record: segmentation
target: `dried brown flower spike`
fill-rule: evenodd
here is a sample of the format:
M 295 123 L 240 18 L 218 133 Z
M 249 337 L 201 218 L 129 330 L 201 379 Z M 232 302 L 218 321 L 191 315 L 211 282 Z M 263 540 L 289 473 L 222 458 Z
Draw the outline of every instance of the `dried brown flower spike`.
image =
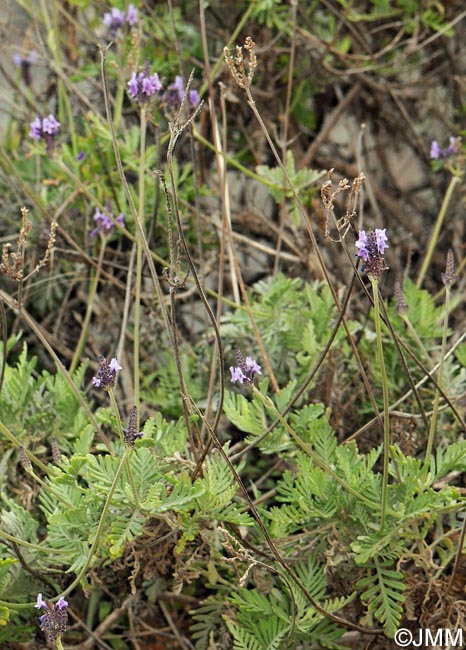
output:
M 244 48 L 248 54 L 247 59 L 243 58 L 243 46 L 236 46 L 236 57 L 232 56 L 228 47 L 224 47 L 224 52 L 225 60 L 233 77 L 238 85 L 242 88 L 246 89 L 251 87 L 254 75 L 255 69 L 257 66 L 257 59 L 255 53 L 255 43 L 249 35 L 245 40 Z
M 30 273 L 26 277 L 24 276 L 25 258 L 25 254 L 27 239 L 32 227 L 32 223 L 28 218 L 28 209 L 22 206 L 21 211 L 22 223 L 16 248 L 16 253 L 11 250 L 12 245 L 8 243 L 3 246 L 0 267 L 0 272 L 19 284 L 19 292 L 18 303 L 21 303 L 22 287 L 23 282 L 41 269 L 49 261 L 56 238 L 56 233 L 57 223 L 52 220 L 45 253 L 43 257 Z
M 16 252 L 11 251 L 12 244 L 8 243 L 3 246 L 2 253 L 2 259 L 0 265 L 0 271 L 9 278 L 17 282 L 21 282 L 24 275 L 24 264 L 25 250 L 27 238 L 32 226 L 31 221 L 27 218 L 28 211 L 25 207 L 21 207 L 22 224 L 16 248 Z

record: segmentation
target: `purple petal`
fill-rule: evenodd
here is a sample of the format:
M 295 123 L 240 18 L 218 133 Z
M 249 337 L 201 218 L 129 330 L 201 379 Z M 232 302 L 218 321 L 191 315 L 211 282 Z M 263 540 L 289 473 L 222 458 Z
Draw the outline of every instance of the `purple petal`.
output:
M 42 593 L 39 593 L 37 597 L 37 600 L 35 605 L 33 606 L 38 609 L 43 608 L 48 610 L 49 608 L 46 602 L 42 597 Z
M 109 365 L 110 369 L 116 372 L 120 370 L 122 370 L 122 368 L 119 364 L 116 358 L 112 358 Z
M 231 380 L 234 384 L 237 380 L 238 381 L 242 384 L 246 378 L 244 374 L 240 368 L 238 367 L 230 367 L 231 376 Z
M 261 372 L 261 368 L 257 363 L 255 360 L 248 356 L 245 359 L 245 364 L 248 370 L 249 370 L 254 374 L 262 374 Z
M 199 105 L 200 101 L 199 95 L 197 90 L 190 90 L 189 93 L 189 100 L 191 104 L 192 107 L 195 108 Z
M 55 608 L 61 610 L 59 609 L 64 609 L 68 607 L 68 602 L 63 598 L 65 597 L 60 597 L 56 604 L 55 603 Z
M 138 19 L 137 10 L 134 6 L 134 5 L 130 4 L 127 11 L 126 18 L 127 23 L 132 26 L 132 25 L 136 24 Z
M 31 123 L 30 124 L 30 128 L 29 135 L 34 139 L 38 140 L 42 138 L 42 121 L 40 117 L 38 117 Z
M 136 98 L 138 94 L 138 80 L 135 72 L 133 72 L 132 76 L 129 82 L 128 83 L 128 93 L 131 98 Z
M 51 135 L 55 135 L 59 132 L 60 123 L 56 119 L 53 114 L 49 114 L 49 116 L 43 119 L 42 127 L 43 131 Z
M 434 140 L 431 144 L 430 155 L 431 159 L 439 159 L 442 155 L 442 151 L 438 145 L 438 141 Z

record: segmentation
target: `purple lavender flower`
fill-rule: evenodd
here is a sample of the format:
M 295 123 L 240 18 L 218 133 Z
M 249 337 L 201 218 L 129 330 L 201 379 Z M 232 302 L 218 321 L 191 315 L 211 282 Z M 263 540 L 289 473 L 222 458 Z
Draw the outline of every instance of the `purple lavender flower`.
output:
M 146 102 L 163 88 L 157 73 L 150 75 L 150 64 L 147 60 L 144 65 L 143 71 L 138 74 L 134 71 L 128 85 L 128 93 L 131 98 L 137 100 L 140 104 Z
M 135 447 L 135 441 L 140 438 L 144 435 L 144 431 L 137 432 L 137 407 L 133 406 L 130 412 L 130 414 L 127 428 L 123 427 L 123 432 L 125 444 L 130 447 Z
M 30 123 L 30 130 L 29 135 L 34 139 L 39 140 L 43 138 L 42 118 L 38 116 L 34 121 Z
M 109 215 L 113 216 L 113 212 L 111 210 L 111 206 L 109 202 L 107 202 L 105 212 L 102 212 L 97 208 L 93 217 L 96 224 L 96 227 L 91 231 L 90 236 L 92 238 L 96 237 L 100 233 L 104 235 L 109 235 L 113 231 L 114 227 L 114 223 Z M 115 219 L 118 224 L 124 227 L 124 216 L 121 212 Z
M 42 122 L 42 126 L 43 132 L 54 136 L 58 134 L 60 126 L 60 124 L 53 115 L 54 114 L 49 114 L 49 116 L 44 118 Z
M 109 34 L 114 37 L 118 29 L 122 27 L 126 23 L 132 26 L 136 24 L 138 19 L 137 10 L 131 3 L 128 8 L 127 12 L 120 10 L 116 8 L 112 8 L 111 12 L 106 12 L 104 15 L 103 22 L 109 29 Z
M 248 356 L 244 359 L 239 347 L 235 347 L 235 358 L 237 365 L 236 367 L 230 366 L 231 380 L 234 384 L 237 381 L 241 383 L 252 384 L 256 374 L 262 374 L 261 368 L 254 359 Z
M 189 91 L 188 95 L 190 103 L 193 108 L 197 108 L 200 102 L 200 98 L 197 90 L 193 89 Z
M 461 148 L 461 143 L 462 139 L 458 137 L 451 136 L 449 140 L 450 143 L 447 149 L 442 149 L 439 145 L 437 140 L 432 141 L 430 151 L 430 158 L 434 160 L 444 159 L 459 153 Z
M 93 386 L 107 390 L 115 386 L 117 372 L 122 369 L 116 358 L 112 358 L 110 362 L 102 355 L 99 358 L 99 368 L 96 376 L 93 377 L 92 382 Z
M 62 596 L 54 606 L 54 604 L 44 600 L 40 592 L 37 597 L 37 601 L 35 607 L 38 609 L 44 609 L 45 613 L 39 617 L 40 626 L 41 630 L 45 632 L 48 642 L 52 643 L 57 641 L 65 633 L 67 624 L 67 611 L 68 603 Z
M 168 86 L 167 90 L 164 93 L 161 98 L 161 104 L 166 106 L 168 109 L 178 111 L 185 97 L 185 89 L 182 77 L 177 75 L 174 82 Z M 199 104 L 199 96 L 197 90 L 190 90 L 188 94 L 188 98 L 192 108 L 196 108 Z
M 379 281 L 382 271 L 386 269 L 383 254 L 388 247 L 387 240 L 386 229 L 375 229 L 375 231 L 367 231 L 361 230 L 356 245 L 358 249 L 357 256 L 363 259 L 365 263 L 363 269 L 366 273 Z
M 129 4 L 126 16 L 126 21 L 129 25 L 133 26 L 132 25 L 136 24 L 138 19 L 137 10 L 134 6 L 135 5 Z
M 55 143 L 55 139 L 59 132 L 60 126 L 61 126 L 53 114 L 49 114 L 48 117 L 43 118 L 39 116 L 32 122 L 30 124 L 29 136 L 36 140 L 44 140 L 48 152 L 54 149 Z
M 437 140 L 433 140 L 431 144 L 430 153 L 430 158 L 433 159 L 439 159 L 442 155 L 442 151 L 440 148 Z
M 44 608 L 45 609 L 49 609 L 49 607 L 46 601 L 42 598 L 42 594 L 40 592 L 37 597 L 36 605 L 34 607 L 38 609 Z
M 21 75 L 24 83 L 27 87 L 31 87 L 31 73 L 30 68 L 32 64 L 36 63 L 37 59 L 37 53 L 35 50 L 31 50 L 26 57 L 24 57 L 16 52 L 13 56 L 13 61 L 16 67 L 21 68 Z
M 36 50 L 31 50 L 27 56 L 25 57 L 17 53 L 13 55 L 13 62 L 17 68 L 21 67 L 23 65 L 32 65 L 33 63 L 37 63 L 37 54 Z

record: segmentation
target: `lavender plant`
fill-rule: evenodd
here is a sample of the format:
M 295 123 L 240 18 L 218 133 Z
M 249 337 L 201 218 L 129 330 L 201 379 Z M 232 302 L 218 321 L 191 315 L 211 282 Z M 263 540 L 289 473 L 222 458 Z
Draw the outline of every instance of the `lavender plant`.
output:
M 99 646 L 126 649 L 170 643 L 179 648 L 251 649 L 365 646 L 374 638 L 389 642 L 400 626 L 463 628 L 462 559 L 465 532 L 461 478 L 466 470 L 465 422 L 461 407 L 466 385 L 466 346 L 461 328 L 463 258 L 453 235 L 442 274 L 436 271 L 438 252 L 453 229 L 443 231 L 465 170 L 462 137 L 439 134 L 429 148 L 434 172 L 451 175 L 429 233 L 427 213 L 424 223 L 426 254 L 406 265 L 407 236 L 387 195 L 381 194 L 377 169 L 368 173 L 366 204 L 362 135 L 355 166 L 342 166 L 326 138 L 355 93 L 363 100 L 366 81 L 371 89 L 370 116 L 381 86 L 371 70 L 395 72 L 398 53 L 417 66 L 435 31 L 461 31 L 458 20 L 437 7 L 417 21 L 419 45 L 415 53 L 395 34 L 390 46 L 379 34 L 394 28 L 370 8 L 363 14 L 338 7 L 324 15 L 318 5 L 261 1 L 220 13 L 227 21 L 217 31 L 215 10 L 200 2 L 198 24 L 186 6 L 112 2 L 94 7 L 90 2 L 21 2 L 34 21 L 36 42 L 22 45 L 15 91 L 17 106 L 0 150 L 6 197 L 0 296 L 0 488 L 0 645 L 29 644 L 36 635 L 51 648 Z M 318 128 L 321 96 L 356 68 L 359 80 L 304 150 L 300 139 Z M 265 213 L 265 193 L 252 210 L 246 199 L 250 181 L 273 198 L 271 212 Z M 31 66 L 47 68 L 48 92 L 40 90 Z M 261 47 L 250 38 L 232 50 L 246 23 Z M 229 167 L 235 167 L 245 186 L 233 187 Z M 412 6 L 405 8 L 404 33 L 414 21 Z M 371 51 L 363 29 L 380 19 L 371 35 Z M 322 206 L 317 199 L 319 180 L 332 165 L 321 190 Z M 277 91 L 276 80 L 287 83 L 285 96 Z M 218 46 L 230 32 L 224 56 Z M 400 275 L 393 300 L 394 275 Z

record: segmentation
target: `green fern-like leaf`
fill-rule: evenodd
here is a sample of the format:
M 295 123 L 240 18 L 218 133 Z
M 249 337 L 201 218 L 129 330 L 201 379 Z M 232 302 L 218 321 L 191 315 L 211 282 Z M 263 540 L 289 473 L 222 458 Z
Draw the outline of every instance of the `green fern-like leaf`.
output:
M 140 535 L 141 535 L 145 517 L 136 511 L 129 516 L 122 516 L 112 517 L 110 528 L 110 541 L 111 545 L 109 552 L 111 559 L 115 559 L 121 556 L 127 542 Z
M 215 647 L 211 643 L 216 634 L 216 630 L 223 625 L 222 616 L 225 608 L 224 597 L 221 595 L 210 596 L 202 603 L 200 607 L 190 612 L 195 622 L 191 626 L 192 639 L 194 642 L 196 650 L 205 650 L 210 647 Z
M 259 436 L 268 426 L 262 402 L 258 398 L 254 398 L 250 401 L 243 395 L 228 390 L 225 395 L 224 410 L 229 420 L 240 430 L 249 433 Z
M 444 477 L 451 471 L 459 471 L 464 472 L 466 468 L 466 441 L 461 441 L 450 444 L 446 449 L 437 449 L 435 460 L 435 469 L 432 478 L 432 483 Z
M 361 600 L 367 604 L 369 613 L 373 615 L 375 619 L 379 621 L 383 624 L 386 634 L 392 639 L 399 626 L 403 611 L 404 594 L 405 586 L 403 582 L 403 574 L 390 568 L 392 565 L 388 562 L 380 562 L 376 560 L 372 569 L 373 573 L 359 580 L 356 584 L 356 588 L 362 590 Z

